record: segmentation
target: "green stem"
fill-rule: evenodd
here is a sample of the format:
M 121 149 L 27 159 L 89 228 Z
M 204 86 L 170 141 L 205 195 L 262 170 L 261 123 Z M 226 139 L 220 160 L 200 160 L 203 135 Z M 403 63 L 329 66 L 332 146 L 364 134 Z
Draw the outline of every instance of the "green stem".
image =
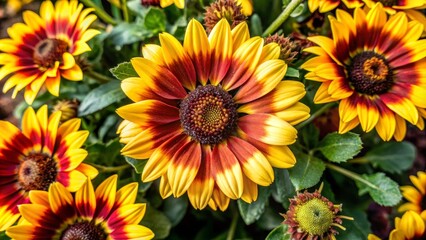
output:
M 290 15 L 295 9 L 295 8 L 301 4 L 304 0 L 291 0 L 291 1 L 283 11 L 271 25 L 264 31 L 263 36 L 264 37 L 266 37 L 276 31 L 276 29 L 280 26 L 287 20 Z
M 231 223 L 230 228 L 227 235 L 226 240 L 233 240 L 234 238 L 235 233 L 236 229 L 236 228 L 238 221 L 239 216 L 238 211 L 235 210 L 233 214 L 232 222 Z
M 90 0 L 79 0 L 87 7 L 89 7 L 94 8 L 96 13 L 98 17 L 107 23 L 114 25 L 118 24 L 117 23 L 112 17 L 96 4 L 94 3 Z
M 356 181 L 358 181 L 374 189 L 379 190 L 379 188 L 375 185 L 366 180 L 360 175 L 358 174 L 330 163 L 326 163 L 327 168 L 328 168 L 335 171 L 340 173 Z
M 122 0 L 121 6 L 122 8 L 124 20 L 125 22 L 129 22 L 129 14 L 127 4 L 127 0 Z
M 103 83 L 110 82 L 108 81 L 114 80 L 113 78 L 109 77 L 94 71 L 89 70 L 84 72 L 86 75 L 87 76 L 98 81 L 98 82 Z
M 325 112 L 330 108 L 335 105 L 334 101 L 333 103 L 329 103 L 324 105 L 318 110 L 311 115 L 307 120 L 301 123 L 296 126 L 296 130 L 297 128 L 298 130 L 309 124 L 316 118 Z
M 90 163 L 91 165 L 95 167 L 101 172 L 117 172 L 128 168 L 132 165 L 127 164 L 118 166 L 107 166 L 99 165 L 94 163 Z

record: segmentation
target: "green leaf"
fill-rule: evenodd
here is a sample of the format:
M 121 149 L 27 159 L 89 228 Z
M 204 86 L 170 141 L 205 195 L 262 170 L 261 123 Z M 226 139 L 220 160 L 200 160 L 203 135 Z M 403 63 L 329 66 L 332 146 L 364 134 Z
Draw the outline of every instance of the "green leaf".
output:
M 404 170 L 409 169 L 412 165 L 415 159 L 416 154 L 416 150 L 414 145 L 408 142 L 387 142 L 375 147 L 370 151 L 362 158 L 372 163 L 374 167 L 378 167 L 387 172 L 392 173 L 400 173 Z
M 119 64 L 115 67 L 108 70 L 115 76 L 113 77 L 115 77 L 120 80 L 123 80 L 130 77 L 138 77 L 138 75 L 130 62 L 124 62 Z
M 159 211 L 152 207 L 148 206 L 146 209 L 146 212 L 140 224 L 146 227 L 147 227 L 153 231 L 156 239 L 163 239 L 169 236 L 171 228 L 171 223 L 167 216 L 165 215 L 160 211 Z
M 125 22 L 124 22 L 117 24 L 108 35 L 108 39 L 110 39 L 115 46 L 116 48 L 120 48 L 124 45 L 125 45 L 141 41 L 145 39 L 153 36 L 155 34 L 150 30 L 149 30 L 140 23 L 136 22 L 129 23 Z
M 337 229 L 339 233 L 337 236 L 338 239 L 362 240 L 367 239 L 370 232 L 370 223 L 365 212 L 361 210 L 350 208 L 349 209 L 348 205 L 343 204 L 343 212 L 339 215 L 342 215 L 354 218 L 354 220 L 349 220 L 343 219 L 342 227 L 343 225 L 346 229 L 345 231 L 343 230 Z
M 142 160 L 136 159 L 129 157 L 125 156 L 126 161 L 135 169 L 136 173 L 141 174 L 148 160 L 146 159 Z
M 285 77 L 292 77 L 299 78 L 299 70 L 298 70 L 294 68 L 288 67 L 286 72 Z
M 98 111 L 104 108 L 125 98 L 124 94 L 120 87 L 120 81 L 113 80 L 94 89 L 90 92 L 88 94 L 83 100 L 80 105 L 79 110 L 79 116 L 84 116 Z
M 262 26 L 261 20 L 258 14 L 254 13 L 256 14 L 253 14 L 250 21 L 250 26 L 251 30 L 250 32 L 255 36 L 261 36 L 263 31 Z
M 295 166 L 289 170 L 290 179 L 297 191 L 308 188 L 313 186 L 319 182 L 325 168 L 325 164 L 319 159 L 315 157 L 299 152 L 295 152 L 297 162 Z
M 247 225 L 251 224 L 258 220 L 263 213 L 265 209 L 266 204 L 271 193 L 271 188 L 269 187 L 263 187 L 259 186 L 258 193 L 258 197 L 256 201 L 251 203 L 251 204 L 245 202 L 241 200 L 238 200 L 238 205 L 240 213 L 244 221 Z
M 379 172 L 374 174 L 368 175 L 366 174 L 362 175 L 362 178 L 369 182 L 367 184 L 360 181 L 355 181 L 359 189 L 359 195 L 366 194 L 364 193 L 368 192 L 375 202 L 381 205 L 386 206 L 393 206 L 397 205 L 400 201 L 402 197 L 399 186 L 396 182 L 389 178 L 383 173 Z
M 163 213 L 168 217 L 171 222 L 172 226 L 173 227 L 180 223 L 181 219 L 182 220 L 186 213 L 186 211 L 188 207 L 188 199 L 184 197 L 177 198 L 171 197 L 170 197 L 164 200 L 164 202 Z
M 270 232 L 267 236 L 265 240 L 291 240 L 291 235 L 287 232 L 288 230 L 288 226 L 284 224 L 281 224 Z
M 272 194 L 275 200 L 278 202 L 282 203 L 284 207 L 288 208 L 289 204 L 289 198 L 293 197 L 296 194 L 295 189 L 290 180 L 290 178 L 288 170 L 284 169 L 274 169 L 275 179 L 275 180 L 272 186 Z
M 345 134 L 339 134 L 335 132 L 327 135 L 319 144 L 317 149 L 322 152 L 323 155 L 329 160 L 333 162 L 345 162 L 353 157 L 359 153 L 362 148 L 362 142 L 358 134 L 353 133 L 349 132 Z
M 147 13 L 145 17 L 144 22 L 145 27 L 155 33 L 157 32 L 161 32 L 165 31 L 166 27 L 166 16 L 163 10 L 162 10 L 158 8 L 150 8 Z

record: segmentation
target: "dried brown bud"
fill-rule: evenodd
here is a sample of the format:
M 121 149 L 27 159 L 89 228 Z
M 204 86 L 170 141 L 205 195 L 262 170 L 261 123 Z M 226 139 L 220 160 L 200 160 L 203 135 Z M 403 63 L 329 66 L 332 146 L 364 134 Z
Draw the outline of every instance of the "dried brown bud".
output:
M 242 13 L 242 7 L 233 0 L 219 0 L 214 2 L 210 6 L 206 8 L 206 11 L 204 20 L 204 24 L 206 28 L 206 33 L 210 33 L 214 26 L 223 18 L 225 18 L 231 26 L 233 28 L 248 18 Z

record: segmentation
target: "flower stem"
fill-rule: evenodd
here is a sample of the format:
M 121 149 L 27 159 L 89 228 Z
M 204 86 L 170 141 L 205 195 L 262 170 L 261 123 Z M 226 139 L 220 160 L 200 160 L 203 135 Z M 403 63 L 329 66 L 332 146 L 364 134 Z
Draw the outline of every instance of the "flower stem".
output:
M 348 163 L 355 164 L 362 164 L 369 163 L 369 162 L 366 158 L 360 157 L 359 158 L 355 158 L 347 161 Z
M 291 0 L 291 1 L 283 11 L 271 25 L 264 31 L 263 36 L 265 37 L 271 34 L 280 26 L 287 20 L 290 15 L 295 9 L 295 8 L 301 4 L 304 0 Z
M 87 76 L 93 79 L 99 81 L 97 82 L 104 83 L 108 82 L 115 79 L 112 79 L 114 78 L 109 77 L 94 71 L 89 70 L 84 72 L 86 75 Z
M 366 180 L 360 175 L 351 171 L 330 163 L 326 163 L 327 168 L 328 168 L 335 171 L 340 173 L 356 181 L 358 181 L 366 185 L 371 188 L 378 190 L 380 189 L 375 185 Z
M 79 0 L 87 7 L 89 7 L 94 8 L 96 13 L 98 17 L 107 23 L 114 25 L 116 25 L 117 24 L 115 20 L 107 13 L 101 8 L 96 4 L 94 3 L 90 0 Z
M 226 240 L 233 240 L 234 238 L 235 233 L 236 229 L 236 228 L 238 221 L 239 216 L 238 211 L 235 210 L 233 214 L 232 222 L 231 223 L 230 228 L 227 235 Z
M 127 0 L 122 0 L 121 6 L 122 8 L 124 20 L 125 22 L 129 22 L 129 14 L 127 4 Z
M 319 110 L 318 110 L 311 115 L 307 120 L 301 123 L 296 126 L 296 130 L 297 128 L 298 130 L 309 124 L 316 118 L 325 112 L 330 108 L 336 104 L 334 102 L 323 105 Z
M 117 172 L 128 168 L 132 165 L 126 164 L 118 166 L 107 166 L 99 165 L 94 163 L 90 163 L 91 165 L 95 167 L 101 172 Z

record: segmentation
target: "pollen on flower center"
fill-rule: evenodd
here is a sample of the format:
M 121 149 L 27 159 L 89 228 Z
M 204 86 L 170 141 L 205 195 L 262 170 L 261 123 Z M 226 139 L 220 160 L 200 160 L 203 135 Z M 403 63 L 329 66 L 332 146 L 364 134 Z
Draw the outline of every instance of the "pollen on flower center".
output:
M 237 106 L 234 102 L 231 95 L 218 86 L 207 85 L 197 87 L 194 91 L 190 92 L 186 98 L 180 103 L 180 115 L 181 123 L 186 133 L 194 139 L 203 144 L 216 144 L 230 136 L 235 129 L 237 120 Z
M 71 225 L 66 228 L 63 232 L 60 238 L 60 240 L 81 240 L 79 239 L 88 240 L 104 240 L 106 239 L 106 235 L 103 229 L 96 225 L 92 222 L 86 221 L 82 221 L 84 222 L 78 222 Z
M 392 71 L 387 63 L 385 58 L 378 54 L 374 52 L 368 51 L 370 52 L 364 52 L 357 55 L 352 59 L 352 65 L 348 68 L 349 80 L 350 84 L 357 92 L 369 95 L 373 95 L 385 93 L 392 87 L 393 83 L 393 78 Z
M 27 191 L 34 190 L 43 190 L 47 191 L 50 184 L 56 180 L 57 172 L 56 162 L 48 156 L 43 154 L 31 154 L 24 159 L 19 168 L 18 175 L 19 182 L 22 188 Z
M 54 67 L 56 61 L 62 62 L 62 56 L 67 50 L 68 52 L 68 44 L 64 41 L 57 39 L 45 39 L 41 41 L 35 46 L 35 48 L 33 54 L 33 59 L 36 64 L 41 68 L 49 68 Z
M 297 207 L 295 215 L 300 227 L 303 231 L 308 233 L 312 235 L 318 235 L 320 236 L 327 232 L 332 225 L 334 216 L 334 213 L 330 209 L 328 205 L 323 201 L 317 198 L 313 198 L 302 205 Z

